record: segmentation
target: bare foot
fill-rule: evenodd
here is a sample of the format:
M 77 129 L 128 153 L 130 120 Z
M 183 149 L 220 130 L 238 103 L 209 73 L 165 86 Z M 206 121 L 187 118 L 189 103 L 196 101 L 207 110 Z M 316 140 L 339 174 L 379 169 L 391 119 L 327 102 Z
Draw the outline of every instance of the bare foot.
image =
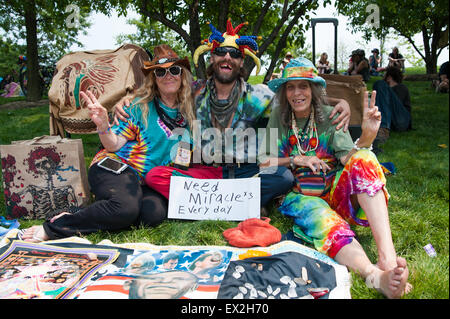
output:
M 395 262 L 395 263 L 394 267 L 390 267 L 385 264 L 387 263 L 383 263 L 379 261 L 377 263 L 375 266 L 381 270 L 384 271 L 389 270 L 396 267 L 398 262 L 398 257 Z M 404 294 L 407 294 L 412 290 L 413 286 L 408 282 L 407 282 L 404 290 Z M 404 262 L 404 263 L 406 267 L 406 259 Z M 401 259 L 405 260 L 402 258 L 401 258 Z
M 22 240 L 29 242 L 38 243 L 44 241 L 49 240 L 49 238 L 45 232 L 45 231 L 42 225 L 38 226 L 33 226 L 24 230 L 22 237 Z
M 408 292 L 407 289 L 407 281 L 409 273 L 406 262 L 405 258 L 397 257 L 397 265 L 394 269 L 386 270 L 375 269 L 366 279 L 366 284 L 370 287 L 372 287 L 376 289 L 385 296 L 390 299 L 396 299 L 401 297 L 406 293 L 408 293 L 412 286 L 410 285 Z

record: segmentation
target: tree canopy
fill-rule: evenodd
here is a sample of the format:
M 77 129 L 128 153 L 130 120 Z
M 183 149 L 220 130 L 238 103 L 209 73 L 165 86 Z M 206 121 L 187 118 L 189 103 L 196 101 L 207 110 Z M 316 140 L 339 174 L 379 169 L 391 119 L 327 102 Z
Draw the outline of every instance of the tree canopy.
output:
M 280 56 L 286 49 L 286 45 L 294 43 L 299 46 L 303 46 L 305 39 L 303 35 L 308 26 L 308 13 L 318 8 L 319 0 L 300 0 L 290 1 L 286 0 L 244 1 L 218 0 L 181 0 L 177 1 L 149 0 L 138 0 L 131 3 L 139 13 L 149 19 L 150 23 L 156 21 L 175 32 L 180 39 L 185 42 L 186 48 L 192 57 L 196 48 L 200 45 L 202 40 L 206 38 L 211 34 L 207 22 L 212 23 L 219 31 L 224 32 L 226 27 L 226 22 L 229 17 L 232 21 L 233 25 L 248 21 L 249 25 L 240 30 L 240 34 L 261 36 L 262 40 L 258 41 L 259 49 L 257 56 L 267 58 L 270 62 L 266 78 L 271 74 Z M 197 77 L 205 78 L 205 61 L 200 57 L 199 66 L 196 70 Z M 249 74 L 254 67 L 253 61 L 247 57 L 245 67 Z M 325 0 L 325 4 L 331 1 Z
M 430 1 L 416 0 L 403 1 L 391 0 L 336 0 L 336 6 L 339 13 L 348 17 L 354 31 L 362 31 L 367 39 L 374 36 L 380 39 L 384 37 L 387 33 L 393 32 L 405 38 L 412 46 L 425 62 L 427 74 L 436 73 L 437 67 L 437 59 L 443 49 L 449 46 L 448 35 L 449 16 L 448 5 L 448 0 L 434 0 Z M 413 37 L 417 34 L 421 34 L 423 41 L 423 47 L 417 44 Z M 372 16 L 375 10 L 370 9 L 370 5 L 378 10 L 378 21 L 373 21 Z

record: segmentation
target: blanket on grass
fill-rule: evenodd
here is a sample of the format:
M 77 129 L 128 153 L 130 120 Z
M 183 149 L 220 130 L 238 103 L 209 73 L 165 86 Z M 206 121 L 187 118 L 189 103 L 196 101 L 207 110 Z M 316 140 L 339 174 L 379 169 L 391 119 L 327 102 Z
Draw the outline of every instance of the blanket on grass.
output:
M 115 244 L 106 240 L 94 245 L 86 240 L 76 237 L 39 244 L 33 244 L 13 239 L 18 230 L 13 230 L 9 236 L 0 243 L 0 264 L 0 298 L 126 299 L 176 298 L 181 299 L 220 299 L 224 298 L 259 299 L 289 298 L 294 299 L 333 298 L 344 299 L 350 298 L 350 276 L 346 268 L 324 255 L 312 249 L 292 241 L 284 241 L 268 247 L 256 247 L 245 249 L 226 246 L 159 246 L 146 243 L 135 243 Z

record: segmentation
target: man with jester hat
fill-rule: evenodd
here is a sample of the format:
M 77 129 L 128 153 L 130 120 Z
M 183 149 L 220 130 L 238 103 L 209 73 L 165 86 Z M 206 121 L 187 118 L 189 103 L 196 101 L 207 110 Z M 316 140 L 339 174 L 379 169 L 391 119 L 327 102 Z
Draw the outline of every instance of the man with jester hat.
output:
M 193 83 L 197 126 L 194 132 L 195 145 L 193 155 L 193 162 L 203 164 L 204 177 L 196 171 L 191 175 L 191 168 L 183 170 L 173 167 L 163 166 L 153 168 L 148 174 L 146 180 L 150 186 L 168 198 L 170 186 L 170 177 L 175 174 L 200 178 L 209 178 L 208 168 L 215 170 L 222 167 L 222 178 L 245 178 L 257 176 L 261 177 L 261 207 L 265 206 L 272 199 L 288 192 L 292 188 L 294 180 L 292 173 L 285 167 L 272 168 L 268 171 L 260 171 L 257 160 L 258 148 L 258 140 L 262 140 L 262 136 L 258 136 L 258 129 L 265 129 L 272 107 L 273 92 L 264 84 L 251 85 L 245 81 L 247 74 L 243 66 L 245 57 L 250 56 L 256 64 L 256 75 L 260 70 L 260 61 L 257 56 L 258 48 L 256 36 L 241 36 L 237 34 L 246 23 L 242 23 L 234 28 L 228 18 L 226 32 L 221 33 L 209 22 L 212 34 L 194 52 L 193 60 L 197 66 L 200 55 L 210 50 L 210 64 L 207 69 L 207 80 L 201 79 Z M 350 116 L 350 108 L 347 102 L 343 100 L 328 101 L 336 104 L 335 110 L 341 113 L 339 127 L 347 128 Z M 116 113 L 120 119 L 121 108 L 116 106 Z

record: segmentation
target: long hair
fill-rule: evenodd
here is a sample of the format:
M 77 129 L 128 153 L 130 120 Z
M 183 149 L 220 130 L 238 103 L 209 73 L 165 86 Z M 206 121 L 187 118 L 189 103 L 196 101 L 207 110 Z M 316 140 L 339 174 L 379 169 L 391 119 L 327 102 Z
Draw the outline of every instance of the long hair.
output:
M 181 66 L 182 70 L 181 75 L 181 85 L 177 95 L 176 103 L 178 103 L 178 109 L 188 123 L 192 133 L 195 119 L 193 92 L 191 86 L 193 78 L 189 70 Z M 150 71 L 141 87 L 136 90 L 134 97 L 140 97 L 136 104 L 141 108 L 144 123 L 146 127 L 147 125 L 148 106 L 147 103 L 151 101 L 156 97 L 160 98 L 160 95 L 158 87 L 156 83 L 156 78 L 154 72 Z
M 309 83 L 312 93 L 311 105 L 314 109 L 315 113 L 315 119 L 316 123 L 321 123 L 324 121 L 324 117 L 322 107 L 325 103 L 324 101 L 326 94 L 325 89 L 320 85 L 310 81 L 306 81 Z M 286 96 L 286 82 L 281 87 L 276 94 L 276 98 L 279 102 L 280 111 L 282 124 L 286 127 L 290 127 L 292 122 L 292 108 L 288 102 Z
M 325 53 L 322 53 L 320 57 L 319 62 L 325 64 L 327 61 L 328 57 L 327 53 L 323 52 Z

